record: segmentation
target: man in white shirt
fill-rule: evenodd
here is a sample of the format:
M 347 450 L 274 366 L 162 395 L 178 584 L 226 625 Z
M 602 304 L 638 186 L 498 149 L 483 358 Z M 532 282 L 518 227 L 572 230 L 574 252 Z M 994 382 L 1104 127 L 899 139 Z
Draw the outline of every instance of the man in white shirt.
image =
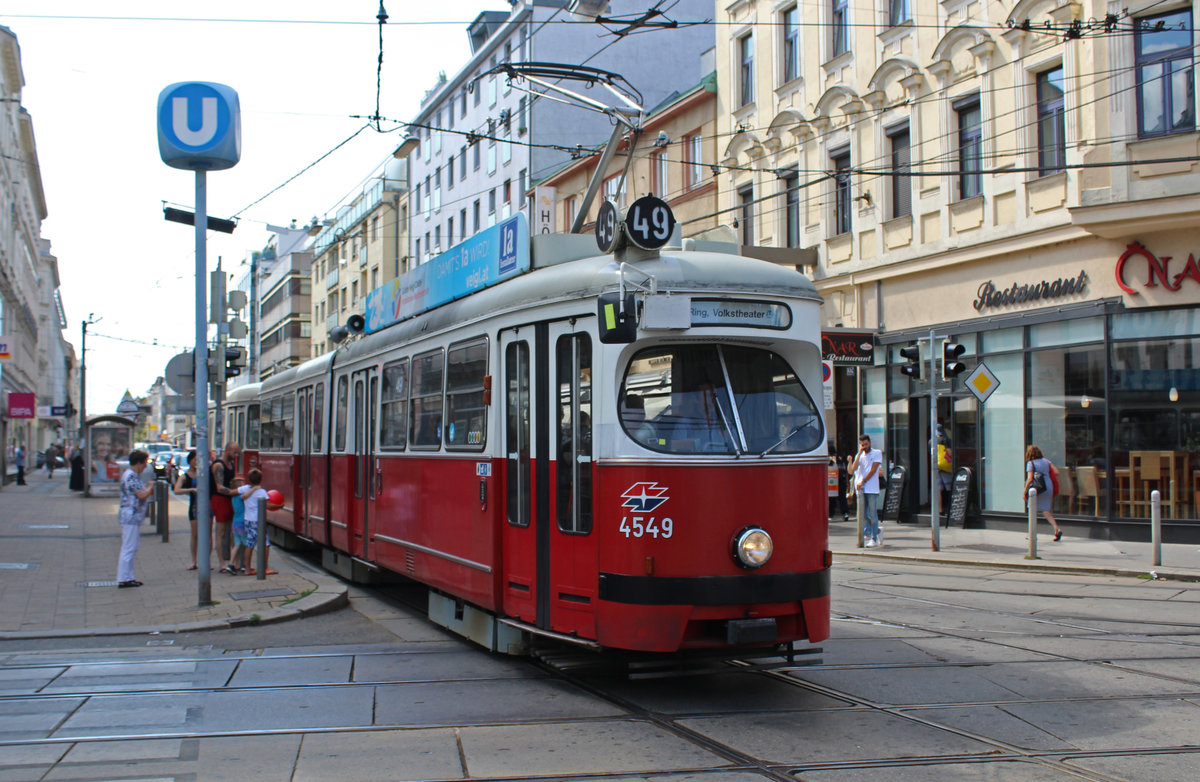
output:
M 872 448 L 870 437 L 864 434 L 859 437 L 860 448 L 850 468 L 854 475 L 855 487 L 862 502 L 864 521 L 863 533 L 866 547 L 876 547 L 881 545 L 881 532 L 877 513 L 882 455 L 880 451 Z

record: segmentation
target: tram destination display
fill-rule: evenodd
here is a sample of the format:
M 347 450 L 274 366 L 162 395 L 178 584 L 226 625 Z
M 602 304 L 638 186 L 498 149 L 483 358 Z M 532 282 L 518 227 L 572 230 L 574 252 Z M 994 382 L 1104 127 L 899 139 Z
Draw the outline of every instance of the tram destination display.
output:
M 610 200 L 605 200 L 600 205 L 595 228 L 595 235 L 598 248 L 603 253 L 607 253 L 616 249 L 617 237 L 618 210 L 615 204 Z
M 894 466 L 888 474 L 884 504 L 880 514 L 880 520 L 900 521 L 903 492 L 906 479 L 906 468 L 899 466 Z
M 664 246 L 674 232 L 676 221 L 670 208 L 663 200 L 653 196 L 644 196 L 633 202 L 626 215 L 625 222 L 626 234 L 631 242 L 638 247 L 647 250 L 657 250 Z

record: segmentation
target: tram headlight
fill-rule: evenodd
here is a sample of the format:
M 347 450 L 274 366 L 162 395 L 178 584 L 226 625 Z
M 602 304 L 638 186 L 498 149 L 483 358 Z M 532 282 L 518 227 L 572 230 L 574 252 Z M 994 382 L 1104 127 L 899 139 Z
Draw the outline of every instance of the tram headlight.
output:
M 767 563 L 773 554 L 773 541 L 769 534 L 760 527 L 750 526 L 744 528 L 737 533 L 733 540 L 733 556 L 740 566 L 753 569 L 760 567 Z

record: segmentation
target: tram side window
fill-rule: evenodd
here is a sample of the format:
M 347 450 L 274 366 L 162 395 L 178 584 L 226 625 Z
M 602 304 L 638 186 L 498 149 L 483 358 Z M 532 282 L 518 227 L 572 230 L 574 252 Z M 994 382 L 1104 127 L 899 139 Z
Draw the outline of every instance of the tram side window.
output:
M 441 444 L 442 400 L 444 367 L 443 351 L 439 349 L 413 358 L 412 364 L 412 395 L 410 407 L 410 418 L 412 425 L 410 433 L 410 444 L 417 448 L 436 448 Z
M 234 438 L 239 444 L 243 444 L 247 441 L 245 437 L 246 431 L 246 408 L 238 409 L 237 418 L 237 427 L 235 431 Z
M 658 346 L 635 354 L 627 370 L 620 399 L 620 420 L 627 434 L 638 443 L 653 450 L 679 454 L 804 453 L 817 446 L 824 439 L 822 417 L 788 362 L 774 352 L 758 348 L 717 345 Z
M 348 377 L 343 375 L 337 381 L 335 417 L 334 447 L 338 452 L 345 451 L 346 443 L 348 400 Z
M 530 523 L 531 491 L 529 354 L 528 343 L 522 341 L 507 345 L 505 358 L 506 398 L 506 494 L 508 522 L 515 526 L 528 527 Z
M 383 387 L 381 405 L 381 449 L 386 450 L 403 450 L 407 440 L 407 412 L 409 388 L 408 383 L 408 362 L 406 358 L 383 366 Z
M 246 422 L 246 440 L 244 444 L 245 448 L 251 450 L 259 450 L 261 447 L 261 432 L 260 409 L 259 404 L 251 404 L 247 407 Z
M 322 448 L 323 425 L 324 421 L 323 412 L 325 404 L 324 389 L 324 383 L 318 383 L 316 389 L 312 405 L 312 453 L 319 453 Z
M 272 400 L 264 400 L 261 409 L 261 450 L 265 451 L 269 451 L 273 449 L 272 436 L 273 429 L 272 414 Z
M 587 334 L 572 334 L 559 337 L 556 348 L 558 400 L 557 479 L 557 519 L 559 528 L 565 532 L 588 534 L 592 526 L 592 431 L 591 342 Z
M 276 448 L 289 453 L 293 447 L 294 416 L 295 402 L 293 395 L 289 394 L 279 399 L 280 411 L 278 423 L 278 429 L 279 441 Z
M 448 449 L 481 450 L 485 444 L 486 420 L 487 408 L 484 401 L 487 374 L 488 344 L 485 338 L 465 344 L 451 346 L 447 353 L 446 372 L 446 445 Z

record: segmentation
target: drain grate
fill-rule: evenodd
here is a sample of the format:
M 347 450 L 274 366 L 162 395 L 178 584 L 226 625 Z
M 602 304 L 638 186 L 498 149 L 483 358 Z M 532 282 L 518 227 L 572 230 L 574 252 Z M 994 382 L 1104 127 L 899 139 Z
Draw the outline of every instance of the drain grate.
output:
M 271 589 L 248 592 L 234 592 L 229 594 L 231 598 L 237 600 L 276 597 L 285 596 L 295 594 L 294 589 L 284 588 Z
M 39 568 L 40 564 L 32 563 L 0 562 L 0 570 L 31 570 Z
M 86 581 L 76 582 L 76 587 L 83 588 L 114 587 L 119 583 L 115 580 L 108 580 L 106 581 Z

